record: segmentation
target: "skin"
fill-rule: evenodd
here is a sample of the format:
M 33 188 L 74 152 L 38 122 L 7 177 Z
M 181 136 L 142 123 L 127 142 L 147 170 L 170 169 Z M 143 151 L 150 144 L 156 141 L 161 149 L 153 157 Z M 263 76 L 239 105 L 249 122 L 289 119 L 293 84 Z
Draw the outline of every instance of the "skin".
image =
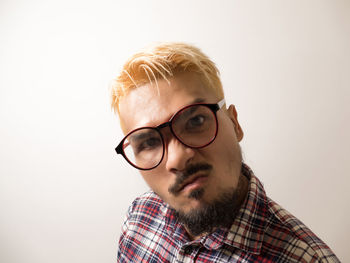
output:
M 200 149 L 194 149 L 184 146 L 173 136 L 168 127 L 162 130 L 166 143 L 164 158 L 159 166 L 152 170 L 140 172 L 149 187 L 174 209 L 186 213 L 192 211 L 212 202 L 217 198 L 220 192 L 237 188 L 239 176 L 240 176 L 242 159 L 239 144 L 243 137 L 243 132 L 237 119 L 237 113 L 233 104 L 226 108 L 224 105 L 217 113 L 219 128 L 216 139 L 209 145 Z M 156 126 L 167 121 L 181 108 L 191 104 L 200 98 L 206 103 L 216 103 L 220 100 L 213 91 L 209 90 L 203 83 L 198 75 L 194 73 L 181 73 L 170 79 L 170 83 L 164 80 L 158 80 L 158 87 L 149 83 L 130 91 L 120 102 L 119 106 L 121 123 L 125 134 L 137 128 L 145 126 Z M 204 189 L 204 195 L 198 199 L 189 197 L 190 191 L 184 190 L 175 195 L 168 190 L 173 186 L 179 173 L 183 172 L 189 165 L 200 163 L 209 164 L 213 168 L 209 171 L 198 171 L 206 178 L 197 186 Z M 247 181 L 245 180 L 243 186 L 245 195 L 247 191 Z

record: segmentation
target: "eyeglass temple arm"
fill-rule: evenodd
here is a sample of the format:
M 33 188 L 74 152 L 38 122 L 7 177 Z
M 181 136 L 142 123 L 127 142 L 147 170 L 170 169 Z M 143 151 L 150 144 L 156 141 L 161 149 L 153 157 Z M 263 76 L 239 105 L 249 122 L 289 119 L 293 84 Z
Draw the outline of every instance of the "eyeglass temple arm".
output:
M 217 103 L 219 107 L 219 109 L 222 108 L 222 107 L 225 103 L 225 98 L 222 99 L 222 100 Z
M 115 149 L 115 150 L 117 153 L 118 154 L 122 154 L 123 150 L 124 149 L 131 143 L 127 142 L 125 143 L 120 143 Z

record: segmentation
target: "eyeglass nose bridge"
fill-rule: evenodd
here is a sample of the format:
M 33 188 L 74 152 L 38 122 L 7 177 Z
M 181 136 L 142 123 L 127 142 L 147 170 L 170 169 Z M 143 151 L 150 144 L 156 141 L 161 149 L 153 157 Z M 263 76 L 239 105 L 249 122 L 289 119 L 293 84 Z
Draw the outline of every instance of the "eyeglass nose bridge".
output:
M 172 130 L 171 124 L 172 125 L 171 121 L 167 121 L 169 122 L 166 122 L 162 124 L 159 124 L 161 125 L 154 127 L 159 131 L 164 128 L 168 126 L 169 126 L 170 130 Z
M 167 144 L 166 140 L 166 136 L 163 135 L 165 134 L 162 134 L 161 130 L 167 127 L 169 127 L 170 132 L 175 139 L 185 146 L 188 147 L 193 148 L 187 145 L 179 138 L 178 137 L 175 133 L 172 127 L 172 118 L 171 120 L 160 125 L 155 127 L 155 128 L 160 134 L 162 138 L 164 146 Z

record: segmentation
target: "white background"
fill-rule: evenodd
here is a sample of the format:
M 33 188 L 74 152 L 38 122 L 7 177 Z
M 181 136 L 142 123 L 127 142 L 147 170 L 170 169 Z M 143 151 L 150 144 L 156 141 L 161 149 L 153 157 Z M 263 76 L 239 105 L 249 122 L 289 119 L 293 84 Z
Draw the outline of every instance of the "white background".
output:
M 350 240 L 349 202 L 350 110 L 350 1 L 323 0 L 209 1 L 198 0 L 156 1 L 84 1 L 80 0 L 40 1 L 1 0 L 0 7 L 0 263 L 78 263 L 115 262 L 120 224 L 127 208 L 132 199 L 148 189 L 138 174 L 114 153 L 114 148 L 122 137 L 117 120 L 110 109 L 108 85 L 128 57 L 140 48 L 154 41 L 184 41 L 197 45 L 216 62 L 221 71 L 227 102 L 236 105 L 245 135 L 242 145 L 245 159 L 265 185 L 268 195 L 298 217 L 325 241 L 343 262 L 350 262 L 349 244 Z

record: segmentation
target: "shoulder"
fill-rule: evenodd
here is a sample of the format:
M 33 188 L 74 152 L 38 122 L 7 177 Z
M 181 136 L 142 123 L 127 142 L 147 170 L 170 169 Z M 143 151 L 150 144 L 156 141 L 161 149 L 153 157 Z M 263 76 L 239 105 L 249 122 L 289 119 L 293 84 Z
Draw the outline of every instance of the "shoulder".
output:
M 118 262 L 164 262 L 164 255 L 170 255 L 162 246 L 164 240 L 171 239 L 167 230 L 168 219 L 164 212 L 169 207 L 154 192 L 149 191 L 135 199 L 129 208 L 123 224 L 119 241 L 118 254 L 117 256 Z
M 165 220 L 164 211 L 167 207 L 167 204 L 163 202 L 159 196 L 152 191 L 148 191 L 135 199 L 132 203 L 129 208 L 122 227 L 122 231 L 124 234 L 137 233 L 140 229 L 147 230 L 152 230 L 160 224 Z
M 329 247 L 298 219 L 275 202 L 268 198 L 270 216 L 264 239 L 269 245 L 271 250 L 276 252 L 276 254 L 283 255 L 283 260 L 289 260 L 295 262 L 339 262 L 339 261 Z
M 143 216 L 141 217 L 148 216 L 153 216 L 158 213 L 159 213 L 161 209 L 165 204 L 160 198 L 159 196 L 152 191 L 148 191 L 135 199 L 129 208 L 129 212 L 133 217 L 137 217 L 141 215 Z

